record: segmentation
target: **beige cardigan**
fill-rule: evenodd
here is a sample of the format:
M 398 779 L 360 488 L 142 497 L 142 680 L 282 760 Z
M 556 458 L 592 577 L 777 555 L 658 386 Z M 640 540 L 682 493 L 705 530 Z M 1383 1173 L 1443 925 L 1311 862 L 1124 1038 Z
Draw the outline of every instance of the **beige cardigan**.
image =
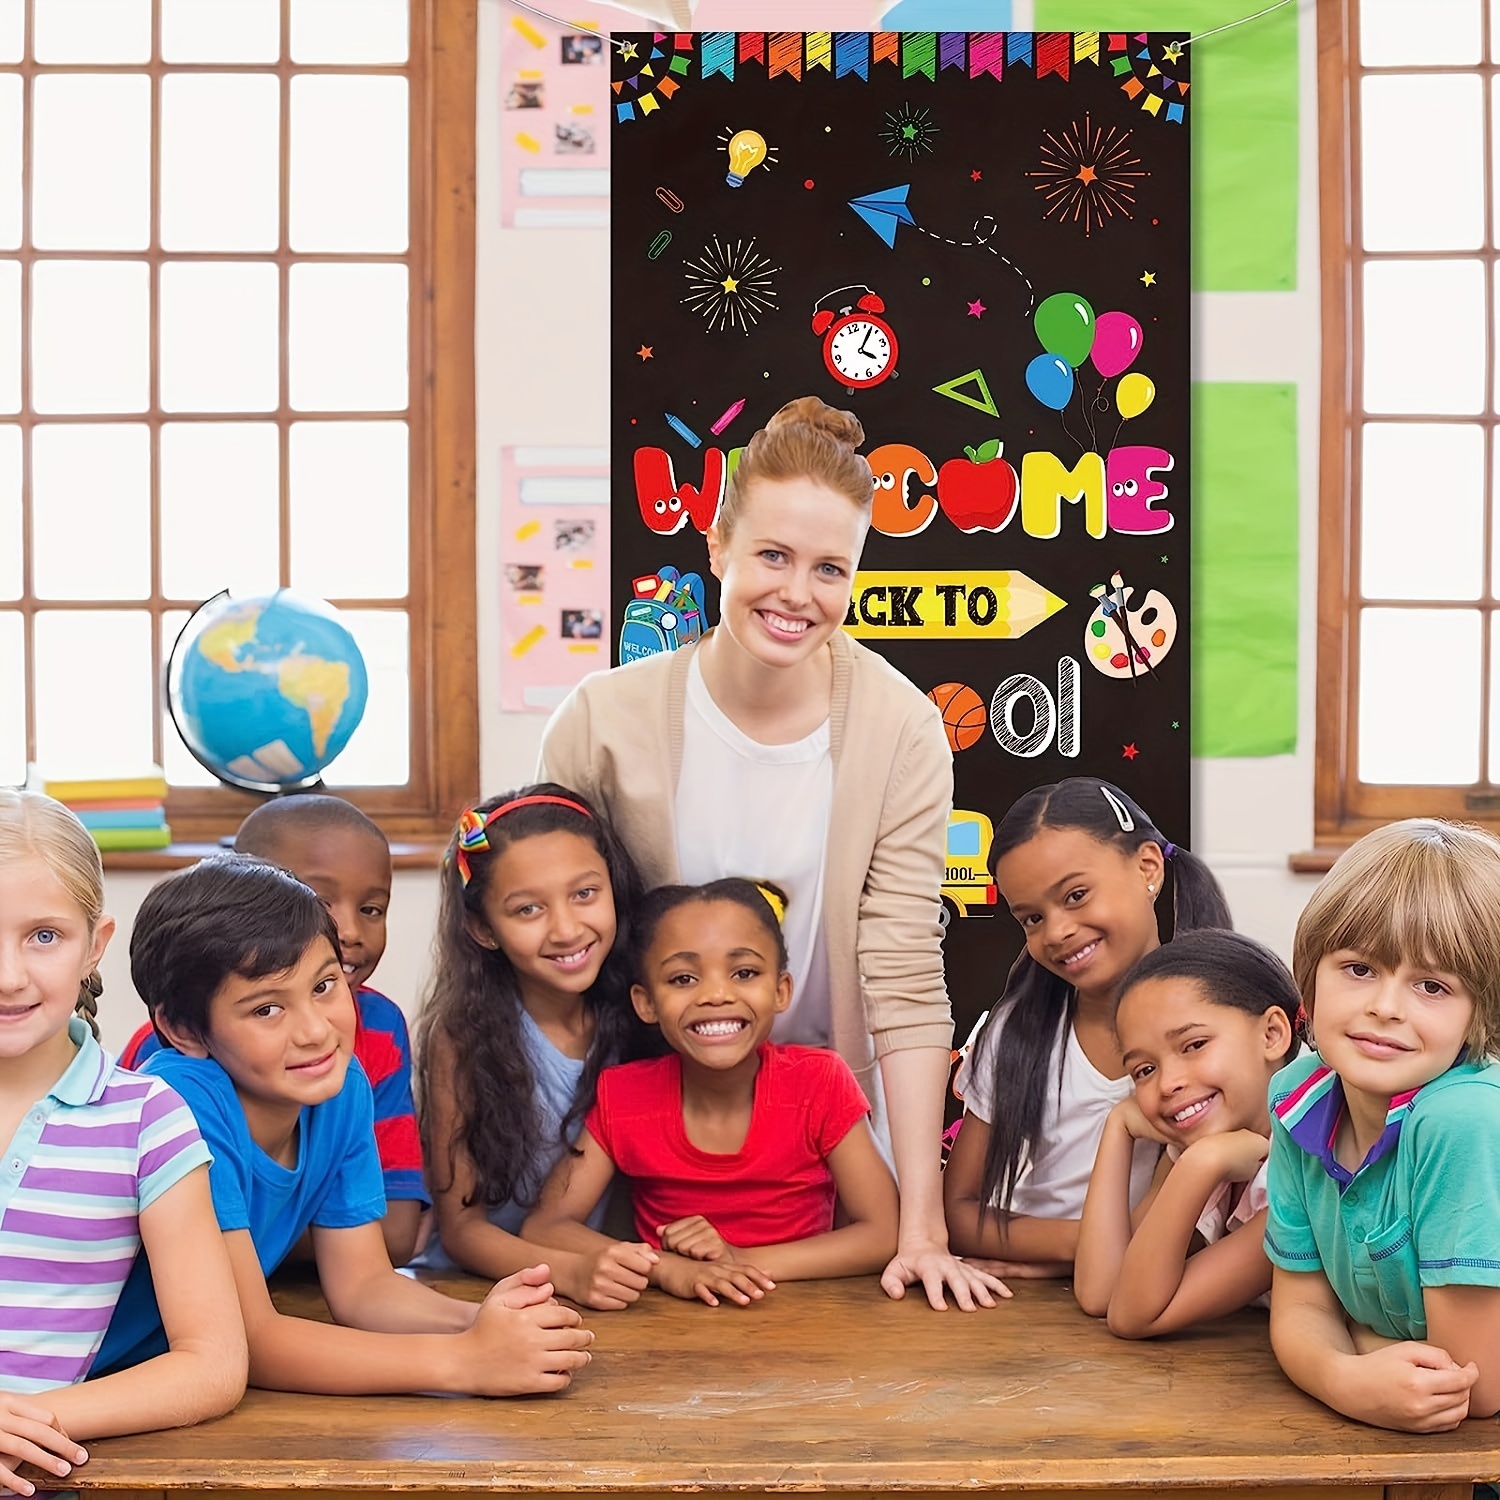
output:
M 831 639 L 834 665 L 830 725 L 834 777 L 822 917 L 830 978 L 832 1045 L 852 1067 L 868 1097 L 878 1100 L 875 1059 L 901 1048 L 951 1047 L 952 1017 L 944 979 L 939 915 L 948 819 L 953 795 L 952 757 L 938 710 L 914 685 L 877 655 L 839 630 Z M 604 809 L 637 863 L 648 888 L 679 880 L 674 822 L 676 785 L 680 774 L 688 667 L 692 645 L 587 677 L 557 709 L 543 734 L 539 775 L 579 792 Z M 726 816 L 734 806 L 733 788 L 725 788 Z

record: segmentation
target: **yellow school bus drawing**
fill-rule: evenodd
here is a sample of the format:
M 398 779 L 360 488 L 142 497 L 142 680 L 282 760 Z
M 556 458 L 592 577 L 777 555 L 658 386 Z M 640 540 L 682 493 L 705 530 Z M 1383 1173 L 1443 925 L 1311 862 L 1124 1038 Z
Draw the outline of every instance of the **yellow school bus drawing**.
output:
M 951 812 L 948 824 L 944 883 L 942 887 L 946 913 L 949 905 L 960 917 L 993 915 L 998 901 L 998 889 L 990 879 L 989 860 L 993 831 L 991 820 L 985 814 L 956 808 Z

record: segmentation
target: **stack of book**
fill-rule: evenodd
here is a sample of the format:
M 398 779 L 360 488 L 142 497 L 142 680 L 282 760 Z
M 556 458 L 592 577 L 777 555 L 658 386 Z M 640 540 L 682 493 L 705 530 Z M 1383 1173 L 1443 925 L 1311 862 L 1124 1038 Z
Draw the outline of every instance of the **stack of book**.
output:
M 57 780 L 33 777 L 30 784 L 69 807 L 86 827 L 102 851 L 165 849 L 172 840 L 164 809 L 167 786 L 160 767 L 153 767 L 140 776 L 93 779 Z

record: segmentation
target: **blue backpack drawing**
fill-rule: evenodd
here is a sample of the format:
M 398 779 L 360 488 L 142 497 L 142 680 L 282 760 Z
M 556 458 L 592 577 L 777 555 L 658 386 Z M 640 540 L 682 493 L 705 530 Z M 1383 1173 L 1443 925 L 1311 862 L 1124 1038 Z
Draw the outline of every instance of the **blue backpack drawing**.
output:
M 675 567 L 665 565 L 652 575 L 646 575 L 633 581 L 636 597 L 625 606 L 619 646 L 619 664 L 671 650 L 700 638 L 705 628 L 706 604 L 702 577 L 695 571 L 682 575 Z

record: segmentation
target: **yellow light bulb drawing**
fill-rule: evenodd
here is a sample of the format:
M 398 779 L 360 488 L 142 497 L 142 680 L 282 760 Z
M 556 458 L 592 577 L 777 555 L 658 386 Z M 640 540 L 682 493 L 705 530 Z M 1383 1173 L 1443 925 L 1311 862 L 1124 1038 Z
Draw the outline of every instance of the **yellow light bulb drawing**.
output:
M 754 130 L 740 130 L 730 140 L 727 148 L 731 167 L 725 179 L 732 188 L 741 186 L 747 174 L 766 159 L 768 147 L 764 137 Z

